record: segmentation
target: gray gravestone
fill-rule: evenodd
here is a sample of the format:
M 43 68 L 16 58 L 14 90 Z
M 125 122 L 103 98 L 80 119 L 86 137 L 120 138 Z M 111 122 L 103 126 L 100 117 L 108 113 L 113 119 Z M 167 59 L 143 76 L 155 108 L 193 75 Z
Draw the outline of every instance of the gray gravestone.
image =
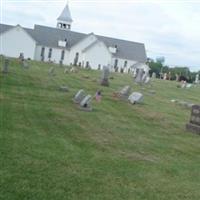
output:
M 9 71 L 9 61 L 10 63 L 9 59 L 6 58 L 4 62 L 4 63 L 2 71 L 4 73 L 8 73 Z
M 21 66 L 26 69 L 30 68 L 29 67 L 28 62 L 24 60 L 21 61 Z
M 143 100 L 143 94 L 142 94 L 138 92 L 134 92 L 129 96 L 128 101 L 129 99 L 130 103 L 134 104 L 137 103 L 141 103 Z
M 190 121 L 187 125 L 186 123 L 186 129 L 191 132 L 198 134 L 200 134 L 200 105 L 193 105 L 192 108 L 191 116 Z
M 75 96 L 74 95 L 73 102 L 78 104 L 84 99 L 86 95 L 83 89 L 79 90 Z
M 68 92 L 69 90 L 70 89 L 66 86 L 60 86 L 59 90 L 63 92 Z
M 20 53 L 19 59 L 22 61 L 24 61 L 24 54 L 22 53 Z
M 91 103 L 92 99 L 92 96 L 90 95 L 88 95 L 85 97 L 84 98 L 80 103 L 80 109 L 86 111 L 92 111 Z
M 131 87 L 128 85 L 124 87 L 120 90 L 119 95 L 119 97 L 123 99 L 124 100 L 128 99 L 128 97 L 131 91 Z
M 102 74 L 100 84 L 103 86 L 109 86 L 109 80 L 110 70 L 108 66 L 103 66 Z
M 49 70 L 49 75 L 50 75 L 54 76 L 55 74 L 55 68 L 52 66 Z
M 144 82 L 146 84 L 148 84 L 150 81 L 151 80 L 149 76 L 146 76 Z
M 69 73 L 69 68 L 65 68 L 64 71 L 65 75 L 67 73 Z
M 196 74 L 195 79 L 195 83 L 198 84 L 200 83 L 199 78 L 199 74 Z
M 179 79 L 179 75 L 178 74 L 174 75 L 176 76 L 176 80 L 178 83 Z
M 144 71 L 143 69 L 137 69 L 135 80 L 135 82 L 140 84 L 143 83 L 143 79 Z
M 154 71 L 152 74 L 152 79 L 156 79 L 156 73 Z

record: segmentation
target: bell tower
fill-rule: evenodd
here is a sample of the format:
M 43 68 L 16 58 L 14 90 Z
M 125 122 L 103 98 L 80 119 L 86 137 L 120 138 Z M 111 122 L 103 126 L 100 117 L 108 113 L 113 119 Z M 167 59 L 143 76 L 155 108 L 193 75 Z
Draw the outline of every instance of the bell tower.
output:
M 57 19 L 57 28 L 65 30 L 71 30 L 71 25 L 73 21 L 71 15 L 68 4 L 68 2 L 60 15 Z

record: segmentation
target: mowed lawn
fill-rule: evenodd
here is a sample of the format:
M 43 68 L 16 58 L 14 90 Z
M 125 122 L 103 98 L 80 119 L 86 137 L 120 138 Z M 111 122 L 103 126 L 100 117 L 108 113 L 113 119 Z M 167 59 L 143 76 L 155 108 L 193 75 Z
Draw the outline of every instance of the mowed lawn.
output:
M 185 89 L 176 88 L 177 82 L 155 80 L 151 86 L 140 87 L 134 84 L 131 75 L 114 73 L 110 75 L 114 77 L 110 82 L 110 87 L 101 87 L 97 81 L 101 75 L 101 71 L 93 71 L 81 70 L 77 73 L 63 74 L 64 69 L 56 65 L 56 76 L 50 77 L 47 72 L 52 65 L 38 62 L 30 62 L 30 69 L 22 69 L 17 59 L 10 62 L 9 74 L 0 74 L 0 199 L 9 200 L 61 200 L 65 199 L 74 200 L 157 200 L 200 200 L 200 136 L 185 131 L 185 125 L 189 120 L 191 111 L 169 101 L 173 99 L 184 100 L 193 103 L 200 103 L 200 87 Z M 101 104 L 93 101 L 93 112 L 81 112 L 72 102 L 73 95 L 81 88 L 93 96 L 98 88 L 103 90 L 103 96 Z M 112 93 L 129 84 L 133 91 L 141 91 L 144 95 L 144 103 L 140 105 L 130 105 L 129 103 L 113 99 Z M 67 93 L 58 91 L 61 84 L 69 87 L 70 91 Z M 148 90 L 156 90 L 156 95 L 149 95 Z M 0 66 L 2 70 L 2 57 Z

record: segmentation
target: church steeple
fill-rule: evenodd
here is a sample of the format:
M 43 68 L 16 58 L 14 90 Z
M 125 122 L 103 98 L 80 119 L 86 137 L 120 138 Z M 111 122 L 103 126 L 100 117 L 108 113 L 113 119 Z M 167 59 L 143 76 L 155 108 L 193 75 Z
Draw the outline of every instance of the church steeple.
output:
M 71 29 L 71 25 L 73 21 L 71 15 L 68 4 L 68 2 L 60 15 L 57 19 L 57 28 L 63 29 L 65 30 L 69 30 Z

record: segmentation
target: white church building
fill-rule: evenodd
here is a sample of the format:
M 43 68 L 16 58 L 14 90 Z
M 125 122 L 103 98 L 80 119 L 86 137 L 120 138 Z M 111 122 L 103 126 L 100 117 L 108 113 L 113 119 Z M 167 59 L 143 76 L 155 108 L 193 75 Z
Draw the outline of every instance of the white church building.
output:
M 13 26 L 12 25 L 0 24 L 0 55 L 18 58 L 20 54 L 23 54 L 25 58 L 39 61 L 61 63 L 65 65 L 78 65 L 84 67 L 90 67 L 93 69 L 99 69 L 106 65 L 110 65 L 113 71 L 115 69 L 128 71 L 130 67 L 136 63 L 146 63 L 146 53 L 144 44 L 130 41 L 97 35 L 93 33 L 86 34 L 77 32 L 71 31 L 72 19 L 68 5 L 67 4 L 57 20 L 57 27 L 48 27 L 39 25 L 35 25 L 33 29 L 23 27 L 19 25 Z

